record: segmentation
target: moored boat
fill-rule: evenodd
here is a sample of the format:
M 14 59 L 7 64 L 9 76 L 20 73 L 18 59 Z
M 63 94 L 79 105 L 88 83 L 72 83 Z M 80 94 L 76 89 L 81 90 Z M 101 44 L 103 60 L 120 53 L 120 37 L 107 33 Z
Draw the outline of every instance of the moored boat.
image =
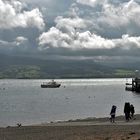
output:
M 50 82 L 46 82 L 48 83 L 44 82 L 45 83 L 41 84 L 41 88 L 58 88 L 62 85 L 61 84 L 56 82 L 53 80 Z

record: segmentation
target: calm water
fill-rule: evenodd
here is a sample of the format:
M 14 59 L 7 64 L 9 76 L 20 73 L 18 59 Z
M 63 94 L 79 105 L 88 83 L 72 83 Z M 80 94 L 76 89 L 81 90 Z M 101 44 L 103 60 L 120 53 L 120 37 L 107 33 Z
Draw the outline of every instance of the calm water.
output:
M 125 102 L 128 101 L 135 105 L 136 113 L 140 113 L 140 95 L 129 92 L 124 90 L 125 86 L 126 79 L 98 79 L 66 80 L 58 80 L 62 85 L 60 88 L 55 89 L 51 89 L 45 88 L 47 89 L 40 88 L 41 83 L 49 80 L 0 80 L 0 126 L 14 125 L 19 122 L 23 124 L 23 125 L 40 123 L 61 120 L 65 120 L 81 118 L 94 117 L 98 117 L 109 116 L 110 110 L 113 104 L 117 106 L 117 115 L 123 115 L 123 107 Z

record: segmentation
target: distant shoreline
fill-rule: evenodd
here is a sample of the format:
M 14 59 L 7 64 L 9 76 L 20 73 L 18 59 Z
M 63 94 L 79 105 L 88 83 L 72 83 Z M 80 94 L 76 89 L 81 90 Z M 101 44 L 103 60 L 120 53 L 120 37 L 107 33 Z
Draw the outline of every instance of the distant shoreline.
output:
M 53 78 L 0 78 L 0 80 L 6 80 L 4 79 L 8 80 L 6 79 L 15 80 L 19 80 L 17 79 L 22 80 L 43 80 L 48 79 L 49 80 L 54 79 L 58 80 L 56 79 L 120 79 L 131 78 L 133 77 L 58 77 L 60 78 L 55 77 Z
M 32 79 L 28 78 L 22 78 L 24 79 L 19 78 L 15 79 L 17 78 L 0 78 L 0 80 L 53 80 L 51 79 L 60 80 L 67 80 L 67 79 L 71 80 L 75 79 L 76 80 L 80 80 L 84 79 L 82 80 L 87 79 L 131 79 L 134 77 L 102 77 L 94 78 L 90 78 L 86 77 L 88 78 L 82 77 L 84 78 L 37 78 L 39 79 L 35 78 Z

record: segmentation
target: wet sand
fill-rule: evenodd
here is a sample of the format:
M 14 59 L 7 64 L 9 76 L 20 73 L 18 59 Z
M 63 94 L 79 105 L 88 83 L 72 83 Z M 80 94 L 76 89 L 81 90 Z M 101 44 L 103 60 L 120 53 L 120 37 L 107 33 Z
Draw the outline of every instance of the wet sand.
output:
M 116 122 L 117 123 L 110 123 L 108 118 L 100 118 L 98 119 L 94 118 L 90 118 L 82 120 L 78 120 L 65 122 L 49 123 L 39 124 L 41 125 L 27 126 L 22 126 L 20 127 L 16 126 L 14 127 L 0 128 L 0 140 L 129 140 L 140 140 L 140 115 L 136 115 L 136 120 L 132 120 L 128 122 L 125 122 L 124 117 L 125 116 L 117 117 Z

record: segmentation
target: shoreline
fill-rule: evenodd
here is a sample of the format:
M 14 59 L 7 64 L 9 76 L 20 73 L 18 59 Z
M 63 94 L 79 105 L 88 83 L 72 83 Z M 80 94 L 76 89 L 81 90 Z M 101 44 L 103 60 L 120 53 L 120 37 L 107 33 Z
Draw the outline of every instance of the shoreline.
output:
M 129 124 L 140 124 L 140 114 L 135 114 L 134 117 L 134 119 L 130 119 L 130 121 L 128 122 L 126 122 L 125 117 L 124 115 L 116 116 L 115 121 L 115 123 L 111 123 L 109 119 L 109 117 L 95 118 L 97 117 L 90 117 L 83 119 L 68 120 L 66 121 L 60 121 L 45 123 L 37 124 L 38 127 L 39 126 L 56 126 L 71 125 L 77 125 L 75 124 L 80 125 L 97 125 L 97 124 L 101 125 L 108 124 L 106 125 L 117 124 L 115 125 L 122 124 L 122 125 Z M 32 125 L 32 126 L 36 126 L 37 125 Z
M 103 122 L 103 124 L 105 123 L 114 124 L 110 122 L 109 118 L 110 116 L 108 117 L 90 117 L 77 119 L 63 120 L 59 120 L 47 122 L 38 123 L 26 124 L 18 122 L 18 123 L 16 124 L 14 125 L 0 126 L 0 130 L 2 128 L 11 128 L 18 127 L 18 125 L 17 124 L 21 124 L 22 128 L 24 125 L 25 127 L 36 126 L 54 126 L 61 125 L 59 126 L 63 125 L 61 126 L 66 125 L 77 124 L 77 125 L 79 124 L 80 126 L 80 122 L 82 125 L 82 123 L 86 125 L 87 122 L 88 126 L 91 122 L 91 125 L 102 124 Z M 119 115 L 121 116 L 116 116 L 115 119 L 115 124 L 117 125 L 119 123 L 124 124 L 122 123 L 126 123 L 125 118 L 125 116 L 123 115 Z M 140 114 L 135 114 L 134 117 L 134 119 L 133 119 L 128 122 L 127 121 L 127 125 L 129 123 L 135 123 L 133 122 L 140 123 Z
M 4 128 L 0 128 L 0 140 L 128 140 L 126 139 L 135 140 L 140 140 L 140 114 L 136 114 L 138 115 L 135 115 L 136 120 L 131 120 L 128 122 L 125 121 L 124 116 L 117 116 L 116 119 L 116 123 L 113 123 L 109 122 L 109 118 L 108 117 L 102 118 L 90 118 L 74 120 L 65 121 L 50 123 L 44 123 L 37 125 L 21 126 L 17 126 Z

